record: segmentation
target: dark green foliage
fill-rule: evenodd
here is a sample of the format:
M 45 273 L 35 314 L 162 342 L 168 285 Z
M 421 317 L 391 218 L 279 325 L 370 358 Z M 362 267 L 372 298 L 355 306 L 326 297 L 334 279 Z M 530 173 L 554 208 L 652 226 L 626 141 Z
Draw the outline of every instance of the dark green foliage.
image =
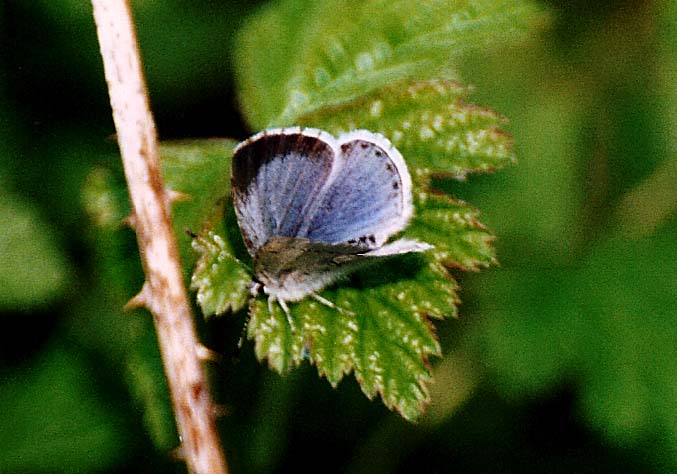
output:
M 394 259 L 360 271 L 323 292 L 324 297 L 361 311 L 343 315 L 311 300 L 292 305 L 298 333 L 264 332 L 273 320 L 283 329 L 287 319 L 275 308 L 271 319 L 265 300 L 255 300 L 250 342 L 236 350 L 246 311 L 198 321 L 203 342 L 223 354 L 224 363 L 207 365 L 215 397 L 227 413 L 220 421 L 231 472 L 303 472 L 313 468 L 332 473 L 459 472 L 471 473 L 616 472 L 667 473 L 676 470 L 675 389 L 675 240 L 677 9 L 675 2 L 553 3 L 547 26 L 531 3 L 439 0 L 430 2 L 198 1 L 133 2 L 152 106 L 161 138 L 232 136 L 234 140 L 197 140 L 163 148 L 164 172 L 187 197 L 173 206 L 187 284 L 199 257 L 186 230 L 202 235 L 209 248 L 222 243 L 227 254 L 209 253 L 204 270 L 221 254 L 232 290 L 212 295 L 206 314 L 248 304 L 249 264 L 228 198 L 229 151 L 235 142 L 264 127 L 296 124 L 321 127 L 335 134 L 357 126 L 381 132 L 396 143 L 413 171 L 416 213 L 405 235 L 437 244 L 434 252 Z M 120 308 L 143 284 L 134 233 L 119 222 L 130 213 L 89 3 L 78 0 L 0 2 L 2 61 L 0 65 L 0 308 L 4 325 L 0 335 L 0 472 L 185 472 L 171 451 L 179 444 L 151 319 L 144 310 L 125 314 Z M 374 350 L 399 363 L 374 365 L 396 383 L 391 391 L 370 367 Z M 427 398 L 431 404 L 415 425 L 388 411 L 386 404 L 413 419 Z M 405 335 L 421 339 L 419 350 L 395 343 Z M 455 315 L 432 331 L 420 321 Z M 496 254 L 501 264 L 479 273 L 457 271 L 449 266 L 473 270 L 493 264 Z M 348 338 L 349 350 L 329 343 Z M 443 27 L 450 16 L 459 32 Z M 291 355 L 270 351 L 277 344 Z

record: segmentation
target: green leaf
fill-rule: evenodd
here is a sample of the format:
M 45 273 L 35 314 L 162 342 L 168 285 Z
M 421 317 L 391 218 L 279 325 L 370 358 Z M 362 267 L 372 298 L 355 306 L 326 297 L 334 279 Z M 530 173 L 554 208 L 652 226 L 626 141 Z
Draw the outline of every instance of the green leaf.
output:
M 126 433 L 128 427 L 123 416 L 108 401 L 98 396 L 91 372 L 83 355 L 64 345 L 57 345 L 44 352 L 32 370 L 5 374 L 0 389 L 0 404 L 3 408 L 0 438 L 3 448 L 0 452 L 0 465 L 3 472 L 58 472 L 67 473 L 90 472 L 102 472 L 119 467 L 124 463 L 132 445 Z
M 644 440 L 662 440 L 660 451 L 666 448 L 677 460 L 677 438 L 675 434 L 677 395 L 677 326 L 674 319 L 677 314 L 677 272 L 672 258 L 677 252 L 674 236 L 677 221 L 673 220 L 657 234 L 638 241 L 612 240 L 599 244 L 588 257 L 578 262 L 575 268 L 555 268 L 548 272 L 535 268 L 520 268 L 482 280 L 482 285 L 495 301 L 480 309 L 485 314 L 483 327 L 476 328 L 474 346 L 482 347 L 482 356 L 503 392 L 515 396 L 529 396 L 549 390 L 561 383 L 562 376 L 572 377 L 580 384 L 580 406 L 596 428 L 619 443 L 640 443 Z
M 299 0 L 286 0 L 271 4 L 252 19 L 240 32 L 237 43 L 235 62 L 240 88 L 240 102 L 251 125 L 254 129 L 295 124 L 300 117 L 322 108 L 352 101 L 371 92 L 397 83 L 438 78 L 454 79 L 453 62 L 461 55 L 477 49 L 503 43 L 525 35 L 542 16 L 531 2 L 477 0 L 465 2 L 446 0 L 415 2 L 404 0 L 371 0 L 367 1 L 333 0 L 318 2 Z
M 0 309 L 25 309 L 38 305 L 44 305 L 62 292 L 69 275 L 69 269 L 64 257 L 48 224 L 37 212 L 34 206 L 15 195 L 0 190 L 0 227 L 3 231 L 0 235 Z
M 191 282 L 191 289 L 197 290 L 197 301 L 205 316 L 239 311 L 246 306 L 251 282 L 251 271 L 237 259 L 232 256 L 232 251 L 226 241 L 212 232 L 203 237 L 198 237 L 193 240 L 193 249 L 200 254 Z
M 476 220 L 476 212 L 463 203 L 444 196 L 424 193 L 416 201 L 419 211 L 405 237 L 432 238 L 441 244 L 429 256 L 413 255 L 394 258 L 352 276 L 349 284 L 343 283 L 322 293 L 323 297 L 337 305 L 338 311 L 310 299 L 290 305 L 295 324 L 292 330 L 278 305 L 272 305 L 273 313 L 268 312 L 268 303 L 261 298 L 251 301 L 248 337 L 255 340 L 256 357 L 267 361 L 274 370 L 284 373 L 307 358 L 334 387 L 347 373 L 354 372 L 364 393 L 371 398 L 379 394 L 388 407 L 399 411 L 406 419 L 416 419 L 428 399 L 427 383 L 430 379 L 428 357 L 440 354 L 440 348 L 428 319 L 456 315 L 456 285 L 441 263 L 476 268 L 490 262 L 493 257 L 489 244 L 491 237 Z M 197 290 L 197 299 L 205 316 L 238 311 L 247 304 L 252 276 L 249 269 L 234 256 L 240 237 L 236 234 L 220 235 L 213 230 L 194 239 L 193 247 L 200 255 L 192 280 L 192 287 Z M 233 212 L 226 214 L 225 228 L 238 228 Z M 185 174 L 190 175 L 195 171 L 185 168 Z
M 172 204 L 172 222 L 178 242 L 184 268 L 187 272 L 194 265 L 196 253 L 191 250 L 191 238 L 187 232 L 200 233 L 203 227 L 212 228 L 221 217 L 222 204 L 230 191 L 230 160 L 235 141 L 227 139 L 206 139 L 181 142 L 163 142 L 160 149 L 162 174 L 167 188 L 182 193 L 185 197 Z
M 464 270 L 476 270 L 496 263 L 493 245 L 494 236 L 478 221 L 479 212 L 461 201 L 439 192 L 432 192 L 428 193 L 420 192 L 415 199 L 418 210 L 407 232 L 408 236 L 426 242 L 434 243 L 435 247 L 433 251 L 436 259 L 447 266 L 454 267 Z
M 258 359 L 266 359 L 272 369 L 283 373 L 307 359 L 318 368 L 318 372 L 335 387 L 347 373 L 354 372 L 362 390 L 370 399 L 379 394 L 385 405 L 410 420 L 416 419 L 429 399 L 427 384 L 430 380 L 428 357 L 442 353 L 428 319 L 453 314 L 456 301 L 455 285 L 444 269 L 430 258 L 410 255 L 358 273 L 352 277 L 352 286 L 339 285 L 322 293 L 336 308 L 308 299 L 289 306 L 295 329 L 290 327 L 285 314 L 277 304 L 272 305 L 272 314 L 267 302 L 259 297 L 251 304 L 248 337 L 255 340 L 255 349 Z M 402 274 L 405 267 L 410 274 L 393 280 L 393 274 Z
M 463 102 L 468 90 L 455 81 L 431 80 L 400 83 L 378 90 L 354 100 L 337 106 L 324 108 L 299 118 L 299 124 L 322 128 L 336 134 L 359 128 L 378 132 L 389 138 L 406 159 L 410 167 L 414 168 L 414 177 L 435 173 L 448 173 L 462 179 L 468 172 L 487 172 L 514 162 L 511 137 L 499 128 L 506 120 L 492 110 Z
M 120 227 L 124 218 L 130 214 L 130 206 L 124 180 L 121 176 L 116 177 L 111 169 L 96 167 L 88 175 L 82 189 L 82 195 L 83 207 L 95 226 L 101 229 L 115 230 Z
M 433 236 L 440 246 L 426 255 L 408 255 L 396 257 L 375 264 L 350 276 L 349 282 L 342 282 L 322 292 L 321 296 L 338 307 L 332 308 L 311 299 L 290 304 L 293 330 L 277 303 L 270 305 L 261 297 L 251 301 L 248 337 L 254 340 L 256 355 L 261 360 L 265 359 L 274 370 L 284 373 L 308 359 L 334 387 L 347 374 L 354 372 L 363 391 L 370 399 L 379 394 L 386 405 L 412 421 L 419 415 L 428 399 L 427 384 L 430 380 L 428 360 L 431 355 L 440 355 L 440 348 L 429 319 L 456 315 L 456 284 L 447 271 L 445 265 L 455 264 L 472 268 L 488 264 L 494 256 L 488 244 L 491 237 L 474 219 L 476 213 L 461 203 L 443 196 L 427 195 L 416 218 L 404 237 Z M 193 280 L 198 292 L 198 301 L 206 315 L 242 308 L 246 301 L 251 277 L 245 266 L 228 253 L 229 239 L 210 233 L 196 240 L 195 247 L 202 254 Z M 440 236 L 448 234 L 460 241 L 477 239 L 482 241 L 481 252 L 464 243 L 447 244 Z M 237 225 L 233 220 L 225 225 Z

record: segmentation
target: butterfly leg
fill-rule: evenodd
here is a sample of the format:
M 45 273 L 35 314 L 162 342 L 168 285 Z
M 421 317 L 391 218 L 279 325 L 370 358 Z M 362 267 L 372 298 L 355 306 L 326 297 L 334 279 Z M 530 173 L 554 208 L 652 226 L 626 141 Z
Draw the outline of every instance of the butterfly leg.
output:
M 311 295 L 314 299 L 328 307 L 343 314 L 347 314 L 352 316 L 356 315 L 352 312 L 344 309 L 338 306 L 329 300 L 323 297 L 318 294 L 313 292 Z
M 275 300 L 275 299 L 273 295 L 269 295 L 268 300 L 268 307 L 269 313 L 272 317 L 273 313 L 273 303 Z
M 250 296 L 254 297 L 256 296 L 263 285 L 261 283 L 257 282 L 251 282 L 250 285 Z
M 285 301 L 282 299 L 278 297 L 277 300 L 280 306 L 283 310 L 286 316 L 291 328 L 292 332 L 296 331 L 295 330 L 295 326 L 291 317 L 290 311 Z

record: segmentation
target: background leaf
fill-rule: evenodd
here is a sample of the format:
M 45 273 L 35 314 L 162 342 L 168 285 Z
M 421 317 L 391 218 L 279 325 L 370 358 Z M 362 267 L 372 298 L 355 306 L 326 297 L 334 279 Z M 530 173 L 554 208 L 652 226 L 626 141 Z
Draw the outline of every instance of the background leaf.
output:
M 72 473 L 97 470 L 120 463 L 126 459 L 131 440 L 125 438 L 126 420 L 110 411 L 102 394 L 97 394 L 95 386 L 87 375 L 89 370 L 83 360 L 83 354 L 61 346 L 55 346 L 48 351 L 31 372 L 6 374 L 0 387 L 0 403 L 5 409 L 3 413 L 4 430 L 0 430 L 0 440 L 4 444 L 0 456 L 0 464 L 5 472 L 65 472 Z
M 199 233 L 205 225 L 208 229 L 216 224 L 215 219 L 220 222 L 224 199 L 229 195 L 230 183 L 230 160 L 235 141 L 227 139 L 213 139 L 163 143 L 161 147 L 161 171 L 167 187 L 173 191 L 182 193 L 184 197 L 172 205 L 172 221 L 178 242 L 184 270 L 187 274 L 193 266 L 196 255 L 191 248 L 191 238 L 188 232 Z
M 360 128 L 378 132 L 389 138 L 406 159 L 416 178 L 431 172 L 450 174 L 460 179 L 472 172 L 487 172 L 514 162 L 511 137 L 498 127 L 507 121 L 492 110 L 463 102 L 467 92 L 458 82 L 441 80 L 403 82 L 389 86 L 344 104 L 323 108 L 299 118 L 299 123 L 322 128 L 337 134 Z
M 302 0 L 288 0 L 270 6 L 261 12 L 239 33 L 236 62 L 241 101 L 248 120 L 255 129 L 295 124 L 299 117 L 324 107 L 344 103 L 396 82 L 455 76 L 451 61 L 461 54 L 525 34 L 540 16 L 534 5 L 528 2 L 478 0 L 467 2 L 444 0 L 414 3 L 403 0 L 396 1 L 374 0 L 363 2 L 336 0 L 324 2 L 310 2 Z
M 499 311 L 485 308 L 485 325 L 476 332 L 484 351 L 484 356 L 502 389 L 514 397 L 551 390 L 564 374 L 579 381 L 585 387 L 580 394 L 581 409 L 601 432 L 622 442 L 636 443 L 643 435 L 662 440 L 663 449 L 675 446 L 674 429 L 675 417 L 672 408 L 677 402 L 674 375 L 677 371 L 677 350 L 671 342 L 677 339 L 674 317 L 677 312 L 677 271 L 665 255 L 676 255 L 674 242 L 675 220 L 656 235 L 634 242 L 616 240 L 602 243 L 575 268 L 565 272 L 531 272 L 523 268 L 483 281 L 495 298 L 504 301 Z M 544 299 L 543 288 L 558 287 Z
M 0 226 L 3 230 L 0 236 L 0 308 L 25 310 L 33 306 L 43 306 L 58 296 L 63 291 L 70 276 L 69 268 L 52 232 L 46 221 L 39 216 L 34 206 L 17 196 L 2 190 L 0 194 Z
M 70 330 L 80 343 L 90 351 L 102 354 L 104 360 L 120 378 L 126 387 L 137 417 L 141 420 L 141 425 L 159 451 L 168 451 L 175 447 L 178 440 L 158 346 L 151 317 L 145 310 L 137 310 L 131 314 L 122 310 L 124 305 L 144 281 L 135 237 L 132 231 L 123 224 L 123 219 L 130 214 L 130 205 L 121 170 L 97 167 L 87 177 L 82 190 L 84 206 L 93 225 L 88 232 L 88 241 L 96 251 L 92 273 L 99 275 L 99 281 L 74 309 L 77 323 Z M 91 311 L 92 306 L 97 308 L 96 314 Z
M 162 449 L 172 449 L 177 443 L 176 434 L 158 350 L 151 321 L 143 311 L 136 312 L 142 319 L 120 314 L 120 309 L 141 283 L 140 265 L 132 232 L 123 232 L 122 220 L 132 212 L 121 172 L 105 168 L 96 168 L 88 175 L 83 191 L 85 207 L 96 226 L 91 238 L 96 242 L 102 272 L 108 280 L 118 282 L 119 287 L 108 287 L 107 291 L 118 306 L 78 331 L 92 331 L 103 336 L 90 344 L 103 344 L 114 352 L 123 367 L 133 397 L 142 408 L 144 421 L 157 446 Z M 214 139 L 163 143 L 160 150 L 162 171 L 169 189 L 182 193 L 183 197 L 172 205 L 173 223 L 187 276 L 198 255 L 191 248 L 191 238 L 186 231 L 197 232 L 204 226 L 210 228 L 220 223 L 224 200 L 229 191 L 230 154 L 234 145 L 233 140 Z M 205 304 L 212 300 L 200 298 Z

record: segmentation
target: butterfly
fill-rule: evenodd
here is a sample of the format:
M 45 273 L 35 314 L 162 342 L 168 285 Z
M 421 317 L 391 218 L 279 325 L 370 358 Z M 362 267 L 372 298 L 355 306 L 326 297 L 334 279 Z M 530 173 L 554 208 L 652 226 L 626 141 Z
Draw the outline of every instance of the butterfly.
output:
M 388 239 L 406 227 L 413 213 L 410 175 L 403 157 L 384 136 L 365 130 L 350 131 L 337 138 L 319 129 L 295 127 L 265 130 L 240 143 L 233 152 L 231 181 L 234 208 L 245 245 L 254 262 L 254 294 L 262 290 L 268 297 L 269 310 L 276 301 L 293 327 L 287 302 L 297 302 L 310 295 L 326 305 L 336 307 L 330 302 L 317 293 L 341 277 L 376 259 L 413 252 L 422 252 L 433 248 L 428 243 L 403 238 L 388 244 Z

